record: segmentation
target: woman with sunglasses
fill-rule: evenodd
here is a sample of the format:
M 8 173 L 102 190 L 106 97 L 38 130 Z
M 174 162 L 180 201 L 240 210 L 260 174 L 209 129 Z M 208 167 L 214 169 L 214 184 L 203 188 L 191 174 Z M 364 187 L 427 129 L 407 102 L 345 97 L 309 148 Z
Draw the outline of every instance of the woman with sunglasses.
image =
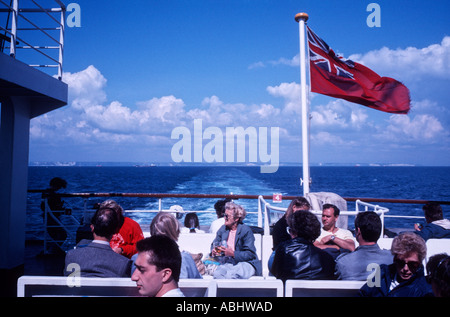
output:
M 431 285 L 426 280 L 423 267 L 422 262 L 426 256 L 426 245 L 424 240 L 419 236 L 412 232 L 405 232 L 395 237 L 392 244 L 391 251 L 394 257 L 392 265 L 381 265 L 379 269 L 379 274 L 375 274 L 374 280 L 369 281 L 360 289 L 360 296 L 377 297 L 418 297 L 433 296 Z

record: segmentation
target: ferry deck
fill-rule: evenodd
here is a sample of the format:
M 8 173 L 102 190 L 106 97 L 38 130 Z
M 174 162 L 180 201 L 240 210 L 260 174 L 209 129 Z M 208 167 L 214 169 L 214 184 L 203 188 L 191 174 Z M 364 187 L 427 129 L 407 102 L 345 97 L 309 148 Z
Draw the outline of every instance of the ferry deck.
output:
M 263 263 L 263 276 L 255 276 L 247 280 L 216 280 L 205 274 L 202 279 L 190 279 L 180 280 L 180 287 L 187 297 L 192 297 L 324 297 L 342 297 L 357 296 L 359 289 L 366 281 L 312 280 L 289 280 L 284 283 L 270 274 L 267 265 L 273 246 L 270 228 L 285 212 L 285 208 L 277 207 L 275 203 L 268 203 L 269 196 L 258 196 L 257 200 L 258 208 L 258 233 L 255 233 L 255 245 L 258 257 Z M 42 296 L 139 296 L 135 283 L 128 278 L 83 278 L 71 279 L 63 276 L 64 264 L 64 252 L 53 254 L 45 250 L 47 243 L 51 245 L 50 238 L 47 234 L 44 243 L 30 241 L 27 245 L 27 255 L 23 277 L 19 278 L 17 286 L 17 297 Z M 216 234 L 206 233 L 181 233 L 178 242 L 180 249 L 195 254 L 201 253 L 204 257 L 209 254 L 211 244 Z M 380 206 L 356 200 L 354 211 L 345 210 L 341 212 L 342 221 L 340 227 L 347 226 L 349 217 L 354 217 L 357 213 L 372 210 L 379 214 L 384 225 L 384 218 L 388 216 L 389 209 Z M 432 255 L 440 253 L 450 254 L 450 239 L 429 239 L 427 243 L 427 256 L 424 262 L 424 266 Z M 389 251 L 393 238 L 384 234 L 378 241 L 380 247 Z M 141 212 L 171 212 L 167 209 L 163 209 L 161 200 L 158 210 L 146 210 Z M 143 227 L 144 237 L 150 235 L 148 226 Z M 235 199 L 243 198 L 236 195 L 225 195 Z M 311 211 L 320 217 L 321 210 Z M 92 214 L 93 210 L 85 209 L 85 214 Z M 204 231 L 208 233 L 208 226 L 203 226 Z M 51 212 L 46 203 L 46 212 Z M 386 229 L 382 232 L 395 233 Z M 67 228 L 69 235 L 74 233 Z M 77 287 L 73 287 L 70 283 L 75 283 Z M 294 197 L 284 197 L 289 200 Z M 136 212 L 136 210 L 129 210 L 128 212 Z

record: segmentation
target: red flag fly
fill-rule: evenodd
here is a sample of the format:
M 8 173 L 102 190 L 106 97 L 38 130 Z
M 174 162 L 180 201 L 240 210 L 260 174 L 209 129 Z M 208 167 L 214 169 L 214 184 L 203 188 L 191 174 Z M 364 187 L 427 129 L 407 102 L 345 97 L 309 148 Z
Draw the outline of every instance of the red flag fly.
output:
M 360 64 L 336 55 L 332 49 L 307 26 L 307 31 L 310 61 L 311 91 L 322 94 L 360 104 L 371 108 L 390 113 L 407 114 L 410 109 L 410 97 L 408 88 L 398 81 L 388 77 L 381 77 L 370 69 Z

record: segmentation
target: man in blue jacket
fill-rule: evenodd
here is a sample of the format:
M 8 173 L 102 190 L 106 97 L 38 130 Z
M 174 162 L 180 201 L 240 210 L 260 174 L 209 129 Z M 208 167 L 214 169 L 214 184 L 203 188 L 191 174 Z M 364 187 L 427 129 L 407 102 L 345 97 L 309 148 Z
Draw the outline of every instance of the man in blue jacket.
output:
M 405 232 L 395 237 L 392 244 L 391 251 L 394 257 L 394 263 L 390 265 L 380 265 L 380 275 L 375 277 L 375 281 L 368 281 L 360 290 L 360 295 L 368 297 L 420 297 L 433 296 L 433 292 L 431 286 L 426 280 L 423 267 L 422 262 L 426 255 L 426 245 L 424 240 L 420 237 L 412 232 Z
M 392 253 L 388 250 L 382 250 L 377 243 L 382 231 L 382 223 L 380 217 L 373 211 L 359 212 L 355 219 L 355 235 L 359 245 L 355 252 L 345 253 L 337 258 L 336 263 L 336 275 L 337 279 L 346 280 L 354 280 L 365 281 L 371 273 L 370 268 L 368 272 L 369 265 L 391 264 L 393 259 Z
M 432 239 L 450 238 L 450 222 L 448 219 L 444 219 L 443 214 L 442 208 L 438 203 L 429 202 L 423 206 L 424 215 L 425 215 L 426 224 L 423 225 L 415 224 L 415 232 L 425 240 Z

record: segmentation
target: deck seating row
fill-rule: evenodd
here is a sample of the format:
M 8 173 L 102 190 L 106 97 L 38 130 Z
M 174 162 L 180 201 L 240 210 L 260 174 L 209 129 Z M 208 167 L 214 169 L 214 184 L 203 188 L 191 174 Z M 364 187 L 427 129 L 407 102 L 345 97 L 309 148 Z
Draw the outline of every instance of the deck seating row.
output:
M 203 234 L 180 234 L 178 242 L 180 249 L 188 251 L 192 253 L 203 253 L 204 256 L 209 253 L 211 244 L 215 237 L 215 234 L 211 234 L 207 233 Z M 270 256 L 272 252 L 273 241 L 271 235 L 267 235 L 255 234 L 255 245 L 258 258 L 262 260 L 263 266 L 263 277 L 269 277 L 269 271 L 267 265 Z M 450 239 L 430 239 L 426 242 L 427 248 L 427 256 L 424 262 L 425 266 L 430 256 L 440 253 L 446 253 L 450 255 Z M 380 248 L 390 250 L 392 244 L 393 238 L 381 238 L 377 241 Z
M 258 256 L 263 261 L 263 276 L 253 277 L 248 280 L 215 280 L 210 278 L 198 279 L 186 279 L 180 280 L 179 285 L 187 297 L 280 297 L 285 296 L 289 297 L 308 296 L 356 296 L 360 288 L 366 281 L 349 281 L 319 280 L 315 281 L 303 280 L 288 280 L 285 284 L 280 280 L 268 275 L 267 263 L 272 250 L 272 237 L 263 235 L 255 234 L 255 245 Z M 139 296 L 135 283 L 128 278 L 73 278 L 49 276 L 23 276 L 18 279 L 18 297 L 41 296 Z M 210 234 L 181 234 L 178 242 L 181 249 L 194 253 L 209 253 L 210 245 L 216 235 Z M 446 253 L 450 255 L 450 239 L 429 239 L 427 243 L 427 257 L 424 261 L 424 265 L 433 254 Z M 382 249 L 390 249 L 393 238 L 381 238 L 378 243 Z
M 360 288 L 366 282 L 362 281 L 326 281 L 288 280 L 284 285 L 281 280 L 273 278 L 252 278 L 248 280 L 181 279 L 178 285 L 186 297 L 284 297 L 350 297 L 357 296 Z M 135 297 L 140 296 L 135 283 L 127 278 L 78 278 L 47 276 L 23 276 L 18 279 L 18 297 Z

